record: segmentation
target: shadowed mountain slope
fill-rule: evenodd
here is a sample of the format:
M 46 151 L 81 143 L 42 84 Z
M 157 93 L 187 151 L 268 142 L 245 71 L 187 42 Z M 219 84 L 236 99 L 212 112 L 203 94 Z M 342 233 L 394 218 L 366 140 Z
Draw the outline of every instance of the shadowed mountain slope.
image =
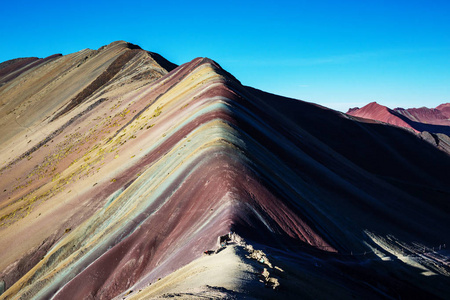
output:
M 96 51 L 88 50 L 65 56 L 24 73 L 0 88 L 6 99 L 0 111 L 7 118 L 18 121 L 16 126 L 2 127 L 0 222 L 0 291 L 4 299 L 92 299 L 168 297 L 245 298 L 323 298 L 444 297 L 449 291 L 448 253 L 444 245 L 449 241 L 450 157 L 432 145 L 403 129 L 360 120 L 313 104 L 269 94 L 243 85 L 211 59 L 200 58 L 176 67 L 159 56 L 122 42 L 115 42 Z M 230 237 L 230 242 L 218 243 L 218 236 Z M 263 289 L 275 283 L 281 284 L 278 289 Z M 208 249 L 217 254 L 203 256 Z M 265 251 L 263 256 L 252 248 Z

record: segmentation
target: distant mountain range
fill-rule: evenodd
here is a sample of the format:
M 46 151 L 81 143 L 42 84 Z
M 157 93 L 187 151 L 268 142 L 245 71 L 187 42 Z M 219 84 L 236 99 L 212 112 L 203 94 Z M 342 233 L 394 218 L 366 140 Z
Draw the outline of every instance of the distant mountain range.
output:
M 416 129 L 417 123 L 421 123 L 425 124 L 434 125 L 450 126 L 450 103 L 442 104 L 435 108 L 428 108 L 424 107 L 418 108 L 410 108 L 406 109 L 402 108 L 398 108 L 390 109 L 375 102 L 372 102 L 361 108 L 352 108 L 346 113 L 351 115 L 376 120 L 395 125 L 414 129 L 417 131 L 423 131 L 418 128 Z
M 407 299 L 445 299 L 450 293 L 450 175 L 450 158 L 448 153 L 449 103 L 434 109 L 390 109 L 373 103 L 345 114 L 315 104 L 271 94 L 244 85 L 210 58 L 197 58 L 178 66 L 158 55 L 122 40 L 94 50 L 87 49 L 68 55 L 54 55 L 44 59 L 24 58 L 0 63 L 0 299 L 15 299 L 360 299 L 398 298 Z
M 441 104 L 435 108 L 428 108 L 424 107 L 418 108 L 407 108 L 409 109 L 399 108 L 391 109 L 374 102 L 372 102 L 361 108 L 350 108 L 347 114 L 357 117 L 379 121 L 389 124 L 410 129 L 419 134 L 424 139 L 450 154 L 450 103 Z

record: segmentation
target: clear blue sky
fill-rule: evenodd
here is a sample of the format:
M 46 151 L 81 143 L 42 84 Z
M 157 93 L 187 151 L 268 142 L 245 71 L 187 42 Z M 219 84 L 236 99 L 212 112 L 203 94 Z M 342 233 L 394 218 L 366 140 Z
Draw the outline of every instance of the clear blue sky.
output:
M 300 1 L 147 1 L 136 0 L 130 1 L 3 1 L 0 7 L 0 18 L 2 25 L 0 31 L 0 61 L 27 56 L 43 57 L 56 53 L 68 54 L 86 48 L 96 49 L 115 40 L 125 40 L 139 45 L 146 50 L 157 52 L 175 63 L 180 64 L 199 56 L 207 56 L 217 61 L 243 83 L 266 91 L 321 104 L 342 111 L 354 106 L 362 106 L 373 100 L 390 107 L 434 107 L 441 103 L 450 101 L 450 1 L 433 0 L 415 1 Z

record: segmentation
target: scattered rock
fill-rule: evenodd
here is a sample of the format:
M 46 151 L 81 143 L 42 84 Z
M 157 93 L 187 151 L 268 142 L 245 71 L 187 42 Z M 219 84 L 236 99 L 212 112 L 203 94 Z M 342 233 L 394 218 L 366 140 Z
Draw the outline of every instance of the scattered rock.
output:
M 231 243 L 231 233 L 228 233 L 228 234 L 221 236 L 219 236 L 219 246 L 221 247 L 225 247 L 230 241 Z
M 262 273 L 261 274 L 261 275 L 264 280 L 268 280 L 270 274 L 266 268 L 264 268 Z
M 436 146 L 438 145 L 438 141 L 434 134 L 431 133 L 427 131 L 424 131 L 420 133 L 420 137 L 424 140 L 433 145 Z
M 274 268 L 281 272 L 284 272 L 284 270 L 277 266 L 274 266 Z
M 249 254 L 246 258 L 255 260 L 262 264 L 266 265 L 269 268 L 275 268 L 277 271 L 284 272 L 281 268 L 277 267 L 278 266 L 273 267 L 266 255 L 262 250 L 255 250 L 252 245 L 246 243 L 243 238 L 236 234 L 232 232 L 218 237 L 218 248 L 216 251 L 210 250 L 204 251 L 203 255 L 210 255 L 219 253 L 227 247 L 227 245 L 234 244 L 243 247 Z M 274 277 L 270 277 L 270 273 L 265 266 L 258 276 L 260 282 L 264 283 L 265 287 L 273 288 L 274 290 L 279 288 L 280 284 L 278 279 Z
M 280 285 L 278 279 L 273 277 L 270 277 L 266 282 L 266 287 L 269 287 L 275 290 L 279 288 Z
M 264 283 L 266 287 L 269 287 L 273 289 L 278 289 L 278 288 L 280 285 L 278 279 L 274 277 L 270 277 L 270 273 L 269 272 L 265 267 L 262 272 L 259 276 L 260 280 L 260 282 Z
M 263 251 L 259 250 L 253 250 L 248 252 L 250 253 L 247 257 L 255 260 L 262 264 L 264 264 L 270 267 L 271 268 L 273 268 L 272 264 L 269 261 L 267 257 Z

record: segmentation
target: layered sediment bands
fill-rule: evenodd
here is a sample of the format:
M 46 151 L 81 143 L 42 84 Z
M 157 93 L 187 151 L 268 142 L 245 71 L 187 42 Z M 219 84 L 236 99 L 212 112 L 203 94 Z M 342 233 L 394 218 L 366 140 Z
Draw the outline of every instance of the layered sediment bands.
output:
M 95 212 L 86 207 L 94 205 L 94 200 L 90 203 L 65 202 L 60 200 L 68 199 L 61 194 L 68 184 L 92 176 L 94 172 L 84 168 L 95 160 L 98 165 L 97 172 L 101 169 L 99 157 L 90 157 L 88 154 L 99 145 L 97 139 L 108 135 L 114 127 L 127 117 L 114 89 L 104 94 L 115 98 L 109 103 L 105 102 L 108 98 L 96 98 L 76 108 L 70 113 L 54 124 L 47 124 L 43 116 L 38 116 L 45 121 L 30 130 L 17 130 L 15 139 L 2 143 L 2 184 L 0 228 L 3 243 L 11 245 L 11 252 L 3 252 L 1 267 L 3 275 L 16 273 L 12 276 L 6 275 L 6 287 L 12 286 L 11 278 L 19 278 L 34 265 L 27 264 L 27 268 L 15 268 L 13 263 L 28 252 L 38 248 L 44 239 L 55 233 L 58 240 L 66 229 L 88 217 Z M 61 95 L 60 101 L 65 102 L 64 93 L 71 89 L 73 85 L 67 88 L 54 83 L 60 81 L 72 81 L 80 68 L 98 67 L 123 49 L 120 42 L 97 51 L 87 51 L 61 58 L 66 64 L 53 63 L 42 67 L 35 71 L 4 86 L 2 90 L 6 107 L 16 105 L 15 110 L 21 109 L 21 99 L 25 99 L 27 105 L 24 109 L 32 119 L 34 114 L 39 115 L 32 108 L 35 99 L 50 97 L 57 92 Z M 150 81 L 146 78 L 146 85 L 168 73 L 154 61 L 142 49 L 140 68 L 143 70 L 156 69 L 155 75 Z M 19 248 L 12 234 L 6 227 L 11 225 L 28 238 Z M 26 100 L 31 93 L 20 88 L 16 81 L 33 84 L 29 86 L 37 91 L 30 100 Z M 102 118 L 102 132 L 96 131 L 90 124 L 94 118 Z M 61 205 L 67 207 L 60 215 L 49 219 L 43 216 L 50 214 L 56 209 L 62 209 Z M 2 137 L 14 136 L 7 126 L 2 127 Z M 32 222 L 27 221 L 16 224 L 17 220 L 30 220 L 29 213 L 39 218 Z M 72 195 L 76 196 L 85 189 L 79 184 Z M 118 81 L 122 82 L 129 79 L 119 71 Z M 60 178 L 61 173 L 69 166 L 74 168 Z M 47 81 L 49 73 L 57 79 L 53 82 Z M 131 89 L 127 86 L 120 90 L 118 94 L 127 92 Z M 50 207 L 46 204 L 40 205 L 49 199 L 53 199 Z M 135 80 L 131 87 L 133 91 L 133 84 L 142 85 L 141 80 Z M 14 114 L 6 115 L 5 119 L 12 115 L 16 120 L 22 120 Z M 43 85 L 37 87 L 34 85 L 42 81 Z M 50 101 L 42 102 L 42 106 L 48 105 Z M 82 163 L 76 164 L 77 159 L 82 159 Z M 96 194 L 98 189 L 93 189 L 92 194 Z M 67 66 L 67 62 L 73 62 L 72 66 Z M 105 118 L 105 112 L 112 116 Z M 91 74 L 83 76 L 87 80 Z M 14 103 L 8 99 L 18 100 Z M 82 56 L 81 63 L 77 58 Z M 1 113 L 5 112 L 4 106 Z M 71 192 L 70 188 L 65 191 Z
M 75 107 L 80 104 L 90 96 L 101 87 L 113 78 L 124 66 L 127 63 L 137 54 L 137 51 L 129 50 L 122 54 L 110 64 L 106 70 L 102 73 L 92 82 L 71 100 L 67 106 L 59 112 L 56 115 L 52 120 L 52 121 L 71 110 Z
M 12 246 L 0 254 L 0 280 L 5 282 L 6 290 L 1 297 L 8 299 L 122 298 L 131 293 L 138 298 L 140 289 L 154 295 L 151 284 L 185 266 L 189 269 L 207 250 L 217 250 L 219 237 L 232 231 L 264 250 L 273 264 L 282 268 L 269 270 L 279 278 L 283 290 L 267 293 L 267 297 L 292 298 L 340 295 L 344 298 L 355 296 L 379 297 L 401 295 L 438 295 L 446 291 L 449 269 L 440 253 L 428 255 L 426 260 L 411 263 L 417 256 L 415 245 L 442 245 L 449 237 L 449 180 L 447 174 L 450 163 L 447 156 L 412 133 L 395 127 L 362 121 L 312 104 L 265 93 L 245 86 L 210 59 L 198 58 L 177 67 L 154 54 L 138 49 L 131 50 L 127 43 L 117 42 L 91 53 L 79 66 L 97 65 L 103 68 L 57 104 L 49 115 L 54 115 L 64 107 L 72 107 L 51 122 L 46 118 L 39 129 L 51 133 L 34 144 L 15 153 L 2 151 L 3 166 L 0 184 L 0 243 Z M 223 256 L 255 272 L 261 262 L 248 262 L 236 249 Z M 416 287 L 422 275 L 410 270 L 417 265 L 436 275 L 437 281 L 429 280 L 420 288 Z M 407 260 L 403 257 L 384 265 L 385 257 L 397 257 L 402 249 L 411 253 Z M 26 255 L 34 259 L 24 270 L 17 267 L 17 262 Z M 257 275 L 240 270 L 232 274 L 246 274 L 246 287 Z M 100 85 L 96 83 L 110 68 L 114 69 Z M 13 96 L 15 80 L 5 85 Z M 21 136 L 10 139 L 11 145 L 19 145 Z M 225 265 L 221 269 L 225 275 L 228 271 Z M 69 59 L 64 56 L 54 63 Z M 232 286 L 239 286 L 239 278 Z
M 57 54 L 49 56 L 43 59 L 34 58 L 28 58 L 18 59 L 10 61 L 5 62 L 0 65 L 0 87 L 9 81 L 10 81 L 16 78 L 25 72 L 31 69 L 39 66 L 57 58 L 61 57 L 61 54 Z
M 55 249 L 47 255 L 48 260 L 38 264 L 36 272 L 50 272 L 44 278 L 55 275 L 51 285 L 43 289 L 44 282 L 27 282 L 21 289 L 24 293 L 28 285 L 39 286 L 41 291 L 36 294 L 31 290 L 25 293 L 38 297 L 46 297 L 54 293 L 56 288 L 70 282 L 58 295 L 62 298 L 75 294 L 81 298 L 91 295 L 108 298 L 124 290 L 144 275 L 150 280 L 163 276 L 200 256 L 204 250 L 215 247 L 217 236 L 235 227 L 247 227 L 260 228 L 258 234 L 263 241 L 266 235 L 285 235 L 311 245 L 333 249 L 284 203 L 263 186 L 255 172 L 260 172 L 268 178 L 272 177 L 270 171 L 257 168 L 246 156 L 244 152 L 250 150 L 257 151 L 260 146 L 250 141 L 246 145 L 237 129 L 231 100 L 221 95 L 228 91 L 209 63 L 203 64 L 193 63 L 198 69 L 190 70 L 190 74 L 178 83 L 187 85 L 192 77 L 204 73 L 213 79 L 210 86 L 205 84 L 199 88 L 196 100 L 188 103 L 196 108 L 194 113 L 174 124 L 163 143 L 153 149 L 147 149 L 148 153 L 161 153 L 161 157 L 155 157 L 149 162 L 145 157 L 141 163 L 152 165 L 112 201 L 108 201 L 100 219 L 94 216 L 78 229 L 70 233 L 76 239 Z M 78 285 L 85 280 L 86 276 L 99 278 L 83 290 Z M 67 274 L 66 269 L 85 270 L 72 279 L 73 273 Z M 171 91 L 175 95 L 183 90 L 174 86 Z M 179 103 L 175 102 L 177 107 L 171 114 L 179 115 Z M 73 256 L 67 257 L 71 253 L 85 253 L 82 257 Z M 125 169 L 119 178 L 130 176 Z M 62 264 L 65 270 L 59 270 L 56 264 Z M 158 101 L 170 100 L 164 95 Z

